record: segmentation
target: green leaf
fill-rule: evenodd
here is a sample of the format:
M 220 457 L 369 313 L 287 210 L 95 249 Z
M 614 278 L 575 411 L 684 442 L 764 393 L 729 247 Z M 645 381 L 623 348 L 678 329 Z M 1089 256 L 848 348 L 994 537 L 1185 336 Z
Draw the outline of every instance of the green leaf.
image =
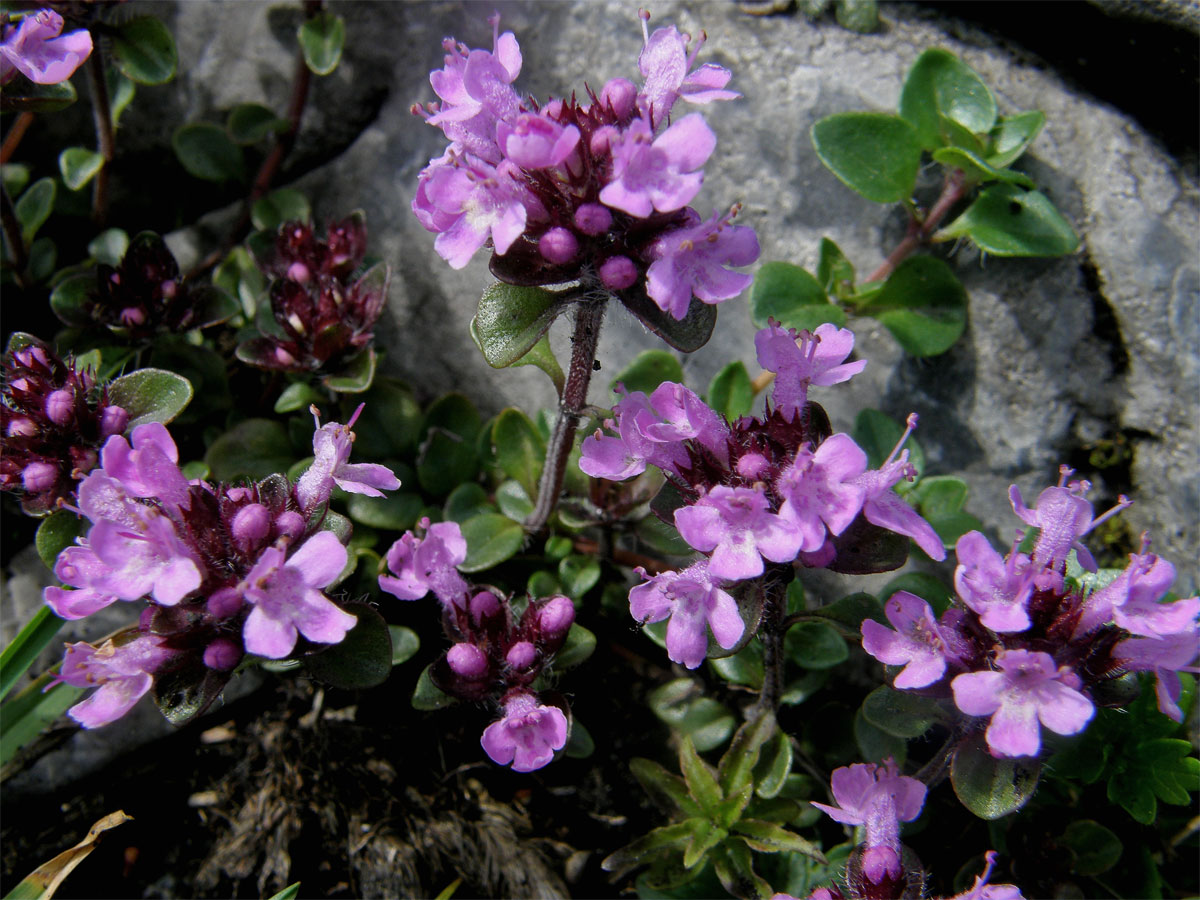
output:
M 84 695 L 86 689 L 74 687 L 62 681 L 52 685 L 53 672 L 48 672 L 41 675 L 0 707 L 0 767 L 6 767 L 13 759 L 21 748 L 33 741 L 45 728 L 57 720 Z
M 755 792 L 759 798 L 770 799 L 776 797 L 783 788 L 793 764 L 793 749 L 790 737 L 782 731 L 777 731 L 763 748 L 762 754 L 754 771 Z
M 973 70 L 948 51 L 934 48 L 925 51 L 909 71 L 901 92 L 899 107 L 900 115 L 914 126 L 922 148 L 931 151 L 948 143 L 938 116 L 943 115 L 974 134 L 987 133 L 995 123 L 997 112 L 995 99 L 988 87 Z
M 1184 805 L 1189 803 L 1189 793 L 1200 789 L 1200 759 L 1189 755 L 1191 748 L 1189 741 L 1169 738 L 1142 740 L 1134 749 L 1124 754 L 1124 766 L 1117 768 L 1110 777 L 1108 785 L 1108 798 L 1126 809 L 1135 820 L 1143 824 L 1151 824 L 1157 816 L 1157 799 L 1169 804 Z
M 134 82 L 141 84 L 162 84 L 174 78 L 177 65 L 177 52 L 173 38 L 164 24 L 153 16 L 144 16 L 130 20 L 118 26 L 113 36 L 112 57 L 115 64 L 122 74 Z
M 487 493 L 481 485 L 473 482 L 469 482 L 460 485 L 452 490 L 445 502 L 443 508 L 443 516 L 446 521 L 452 521 L 461 524 L 471 518 L 483 512 L 494 513 L 497 508 L 489 502 Z
M 1008 117 L 1000 117 L 990 132 L 986 158 L 989 163 L 997 168 L 1006 167 L 1020 157 L 1040 132 L 1045 122 L 1045 114 L 1039 110 L 1031 110 Z
M 751 819 L 743 819 L 732 826 L 732 830 L 741 836 L 751 848 L 760 852 L 795 852 L 824 863 L 825 858 L 817 845 L 810 842 L 774 823 Z
M 231 673 L 209 669 L 197 658 L 172 669 L 156 671 L 152 694 L 154 701 L 165 718 L 173 725 L 180 726 L 190 721 L 210 707 L 220 696 L 229 680 Z
M 967 295 L 963 286 L 946 263 L 931 256 L 915 256 L 902 261 L 888 278 L 879 294 L 858 309 L 859 313 L 876 318 L 888 329 L 906 352 L 915 357 L 933 356 L 945 352 L 958 340 L 965 328 L 967 312 Z
M 914 189 L 921 156 L 921 145 L 915 128 L 902 118 L 884 113 L 860 112 L 846 112 L 819 119 L 812 127 L 811 136 L 818 158 L 845 184 L 872 202 L 887 203 L 910 199 Z
M 223 128 L 206 122 L 184 124 L 173 133 L 172 145 L 177 157 L 187 172 L 195 177 L 214 182 L 243 181 L 245 177 L 243 154 L 241 148 L 231 140 Z
M 78 191 L 88 183 L 100 170 L 104 163 L 104 158 L 102 154 L 82 147 L 70 147 L 63 150 L 59 155 L 58 160 L 59 168 L 66 186 L 73 191 Z
M 305 667 L 314 678 L 340 689 L 363 689 L 377 686 L 386 681 L 393 664 L 393 644 L 387 623 L 375 609 L 364 603 L 345 604 L 342 609 L 356 617 L 357 623 L 346 635 L 342 641 L 303 659 Z
M 515 367 L 530 365 L 538 367 L 550 377 L 560 397 L 564 389 L 565 383 L 565 376 L 557 359 L 551 350 L 548 335 L 543 335 L 526 354 L 511 365 Z
M 386 376 L 377 376 L 368 391 L 360 399 L 366 403 L 358 423 L 356 433 L 356 451 L 365 457 L 384 458 L 391 456 L 410 457 L 416 449 L 422 434 L 423 415 L 412 391 L 402 380 Z
M 732 683 L 745 685 L 759 691 L 763 683 L 764 669 L 760 642 L 750 641 L 739 651 L 731 656 L 709 659 L 709 663 L 722 678 Z
M 897 591 L 905 590 L 928 602 L 938 617 L 952 604 L 955 593 L 936 577 L 921 572 L 908 572 L 890 581 L 879 594 L 880 601 L 884 603 Z
M 727 837 L 727 832 L 722 828 L 717 827 L 710 821 L 703 819 L 691 819 L 693 835 L 683 855 L 683 864 L 686 869 L 693 869 L 705 860 L 707 852 L 722 842 Z
M 558 669 L 564 669 L 576 666 L 587 660 L 593 654 L 596 644 L 596 637 L 591 631 L 574 622 L 569 632 L 566 640 L 554 657 L 554 666 Z
M 39 556 L 49 569 L 53 571 L 58 556 L 63 549 L 74 544 L 76 538 L 82 535 L 87 529 L 87 521 L 67 510 L 59 509 L 42 519 L 36 533 L 35 544 Z
M 64 624 L 64 620 L 55 615 L 48 606 L 42 606 L 38 610 L 0 654 L 0 699 L 5 698 L 41 653 L 51 642 Z
M 753 405 L 754 393 L 749 374 L 744 364 L 740 361 L 734 361 L 723 367 L 711 380 L 706 395 L 706 400 L 709 406 L 732 422 L 749 413 Z
M 269 900 L 295 900 L 299 897 L 300 882 L 295 882 L 272 896 Z
M 944 147 L 934 151 L 932 155 L 935 161 L 948 167 L 961 170 L 972 183 L 985 183 L 991 181 L 998 181 L 1020 185 L 1029 188 L 1034 188 L 1034 182 L 1023 173 L 1004 168 L 995 167 L 976 153 L 960 147 Z
M 108 385 L 109 402 L 124 408 L 129 415 L 128 431 L 141 424 L 153 422 L 168 423 L 181 413 L 190 402 L 194 394 L 192 386 L 187 379 L 170 371 L 161 369 L 145 368 L 119 377 Z
M 48 281 L 55 271 L 57 260 L 57 247 L 51 238 L 43 236 L 35 239 L 29 247 L 28 260 L 28 270 L 30 278 L 35 282 L 41 282 Z
M 294 456 L 286 427 L 276 420 L 248 419 L 218 437 L 209 448 L 204 458 L 217 481 L 232 482 L 242 479 L 259 480 L 272 474 L 285 472 L 292 463 Z
M 7 193 L 11 196 L 17 196 L 29 182 L 31 175 L 29 165 L 22 163 L 5 163 L 0 165 L 0 182 Z
M 787 683 L 780 698 L 780 703 L 788 705 L 796 705 L 804 702 L 823 688 L 830 678 L 830 670 L 825 670 L 809 670 L 802 676 Z
M 58 111 L 74 103 L 78 96 L 70 81 L 66 80 L 52 85 L 38 85 L 22 77 L 5 86 L 4 91 L 0 93 L 0 111 L 9 112 L 21 112 L 25 111 L 39 113 Z
M 906 739 L 890 734 L 874 725 L 864 716 L 861 706 L 856 712 L 853 725 L 854 738 L 862 761 L 879 763 L 891 756 L 899 766 L 903 766 L 907 756 L 907 743 Z
M 831 668 L 846 660 L 849 655 L 849 650 L 845 641 L 834 627 L 820 622 L 801 622 L 791 627 L 786 634 L 784 640 L 784 648 L 786 657 L 797 665 L 810 670 Z
M 715 326 L 717 316 L 716 305 L 706 304 L 694 296 L 683 318 L 678 320 L 660 308 L 645 292 L 644 284 L 639 284 L 618 294 L 623 305 L 651 331 L 671 347 L 685 353 L 693 352 L 706 344 L 711 336 Z
M 701 814 L 700 808 L 688 793 L 686 783 L 682 778 L 669 772 L 659 764 L 644 758 L 634 758 L 630 763 L 631 772 L 656 804 L 670 811 L 677 809 L 686 816 L 697 816 Z
M 772 317 L 787 328 L 812 330 L 828 321 L 840 327 L 845 324 L 846 317 L 842 309 L 830 303 L 818 280 L 800 266 L 784 262 L 768 262 L 760 268 L 751 287 L 750 300 L 752 320 L 757 328 L 765 328 Z
M 685 734 L 681 739 L 679 753 L 680 767 L 690 795 L 707 814 L 714 812 L 722 800 L 724 795 L 720 787 L 715 773 L 699 756 L 690 736 Z
M 875 689 L 863 700 L 862 711 L 868 722 L 889 734 L 907 739 L 920 737 L 940 719 L 940 713 L 936 700 L 884 685 Z
M 474 478 L 479 468 L 476 443 L 482 424 L 480 414 L 468 398 L 458 392 L 442 396 L 434 401 L 426 412 L 422 436 L 421 449 L 416 468 L 421 487 L 434 496 L 444 496 L 457 486 Z
M 293 382 L 284 389 L 275 403 L 273 409 L 276 414 L 284 414 L 300 410 L 306 410 L 311 405 L 324 401 L 326 397 L 306 382 Z
M 827 238 L 821 239 L 816 277 L 819 285 L 826 293 L 841 297 L 852 294 L 856 275 L 855 268 L 835 242 Z
M 473 573 L 491 568 L 510 558 L 519 551 L 524 541 L 525 533 L 522 525 L 503 515 L 488 513 L 483 513 L 468 520 L 461 525 L 463 536 L 467 543 L 467 558 L 458 567 L 462 573 Z
M 559 314 L 566 310 L 567 304 L 562 297 L 539 287 L 524 287 L 497 282 L 485 289 L 470 327 L 471 336 L 489 364 L 495 368 L 504 368 L 514 364 L 532 350 Z
M 1032 797 L 1037 785 L 1040 769 L 1040 761 L 1024 759 L 996 758 L 989 753 L 982 734 L 977 733 L 959 745 L 951 763 L 951 780 L 955 793 L 966 808 L 978 817 L 988 820 L 998 819 L 1018 810 Z
M 735 734 L 728 749 L 720 761 L 718 771 L 718 778 L 722 794 L 728 796 L 738 791 L 752 783 L 752 772 L 758 762 L 763 745 L 777 732 L 775 717 L 770 713 L 765 713 L 741 725 Z
M 861 592 L 842 597 L 830 604 L 810 611 L 811 615 L 827 618 L 855 632 L 859 631 L 864 620 L 869 619 L 883 623 L 887 622 L 881 602 L 873 595 Z
M 1121 840 L 1111 830 L 1092 820 L 1085 819 L 1071 822 L 1063 833 L 1061 842 L 1075 854 L 1075 862 L 1071 872 L 1083 876 L 1095 876 L 1112 868 L 1120 859 L 1123 849 Z
M 53 208 L 56 191 L 54 178 L 45 177 L 36 181 L 25 190 L 15 204 L 16 215 L 21 227 L 22 240 L 28 246 L 40 228 L 48 218 Z
M 392 656 L 391 663 L 393 667 L 401 664 L 413 657 L 420 648 L 420 640 L 415 631 L 404 626 L 389 624 L 387 627 L 390 635 L 392 647 Z
M 334 392 L 353 394 L 361 393 L 369 389 L 374 379 L 378 360 L 375 349 L 369 346 L 346 362 L 345 367 L 339 372 L 324 376 L 321 381 L 323 386 Z
M 558 575 L 565 594 L 574 599 L 579 599 L 600 581 L 601 574 L 600 561 L 593 556 L 581 554 L 573 554 L 559 561 Z
M 692 826 L 686 821 L 653 829 L 647 834 L 612 853 L 601 862 L 601 868 L 618 876 L 644 863 L 648 855 L 656 851 L 684 844 L 692 838 Z
M 491 435 L 497 462 L 506 475 L 520 483 L 530 497 L 536 494 L 547 446 L 533 423 L 524 412 L 511 406 L 501 412 L 494 422 Z
M 568 737 L 567 741 L 563 748 L 563 755 L 570 758 L 583 759 L 590 757 L 595 749 L 595 743 L 588 729 L 576 718 L 572 718 L 570 722 Z
M 298 28 L 297 37 L 301 47 L 306 65 L 315 74 L 322 76 L 332 73 L 340 61 L 345 41 L 345 21 L 339 16 L 327 10 L 307 20 Z
M 736 723 L 732 713 L 716 700 L 698 695 L 695 683 L 689 678 L 680 678 L 661 686 L 650 693 L 647 701 L 655 715 L 680 734 L 690 736 L 697 749 L 702 752 L 715 748 L 724 742 L 733 731 Z
M 928 521 L 938 534 L 946 548 L 952 548 L 964 533 L 982 528 L 980 520 L 964 511 L 968 490 L 966 483 L 954 476 L 939 476 L 921 479 L 909 493 L 921 515 Z
M 273 133 L 285 133 L 290 127 L 290 121 L 280 117 L 271 109 L 261 104 L 253 103 L 243 103 L 232 108 L 226 122 L 226 129 L 234 142 L 243 145 L 250 145 L 263 140 Z M 261 225 L 254 221 L 255 227 L 260 229 L 274 227 L 269 225 Z
M 114 267 L 118 267 L 128 248 L 130 242 L 128 234 L 120 228 L 110 228 L 97 235 L 87 246 L 88 254 L 98 263 L 103 263 Z
M 200 284 L 190 288 L 189 294 L 195 317 L 193 328 L 202 328 L 221 323 L 242 312 L 242 305 L 237 299 L 219 287 L 211 284 Z
M 628 392 L 641 391 L 648 395 L 664 382 L 682 383 L 684 379 L 681 364 L 674 354 L 664 350 L 653 349 L 641 352 L 632 362 L 612 379 L 610 386 L 615 392 L 617 384 L 623 384 Z
M 306 196 L 298 190 L 285 188 L 271 192 L 257 200 L 252 208 L 251 219 L 255 228 L 273 232 L 285 223 L 298 221 L 307 223 L 311 221 L 311 207 Z
M 430 675 L 430 669 L 428 665 L 420 674 L 411 699 L 411 704 L 414 709 L 422 711 L 431 711 L 447 707 L 457 703 L 456 699 L 440 690 L 434 683 Z
M 1044 194 L 1036 191 L 1024 191 L 1015 185 L 997 184 L 981 192 L 972 205 L 950 224 L 935 234 L 933 239 L 938 241 L 966 237 L 983 251 L 1004 257 L 1053 257 L 1072 253 L 1080 246 L 1077 234 Z
M 689 556 L 693 553 L 692 549 L 681 536 L 675 527 L 662 521 L 655 516 L 651 515 L 639 521 L 635 527 L 635 533 L 638 539 L 652 549 L 662 554 L 678 556 Z
M 110 116 L 113 129 L 117 128 L 122 115 L 136 95 L 135 83 L 115 68 L 110 67 L 106 69 L 105 78 L 110 100 Z
M 414 527 L 420 517 L 423 506 L 423 499 L 418 494 L 402 491 L 390 492 L 385 497 L 371 497 L 360 494 L 351 494 L 347 500 L 347 513 L 354 522 L 384 530 L 403 531 Z
M 859 33 L 872 33 L 878 28 L 878 6 L 876 0 L 836 0 L 835 13 L 838 24 L 847 29 Z

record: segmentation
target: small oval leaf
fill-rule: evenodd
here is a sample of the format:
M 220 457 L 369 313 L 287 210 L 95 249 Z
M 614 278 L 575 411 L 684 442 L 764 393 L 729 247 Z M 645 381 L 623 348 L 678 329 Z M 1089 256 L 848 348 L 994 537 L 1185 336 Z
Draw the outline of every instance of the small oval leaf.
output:
M 889 203 L 910 199 L 914 189 L 921 155 L 921 144 L 912 125 L 898 116 L 868 112 L 850 112 L 837 114 L 819 120 L 812 126 L 811 136 L 818 158 L 845 184 L 872 202 Z
M 143 16 L 126 21 L 118 27 L 113 37 L 112 58 L 119 71 L 132 81 L 141 84 L 161 84 L 170 80 L 175 74 L 177 65 L 177 50 L 171 34 L 164 24 L 153 16 Z
M 127 430 L 142 424 L 153 422 L 168 423 L 187 407 L 194 393 L 191 383 L 185 378 L 172 372 L 160 369 L 146 368 L 122 376 L 109 383 L 108 394 L 110 402 L 124 408 L 130 417 Z

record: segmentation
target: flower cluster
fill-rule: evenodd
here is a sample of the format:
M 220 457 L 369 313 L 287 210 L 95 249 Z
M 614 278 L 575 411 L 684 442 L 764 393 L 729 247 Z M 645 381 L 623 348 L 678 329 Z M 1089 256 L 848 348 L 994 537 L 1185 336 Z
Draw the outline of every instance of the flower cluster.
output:
M 115 434 L 102 447 L 99 466 L 78 487 L 78 510 L 91 523 L 86 535 L 60 553 L 54 572 L 67 587 L 47 587 L 44 601 L 63 619 L 81 619 L 118 601 L 148 601 L 137 626 L 96 648 L 82 642 L 70 646 L 59 677 L 68 684 L 101 689 L 69 712 L 86 728 L 104 725 L 122 716 L 161 677 L 186 670 L 229 675 L 247 653 L 279 660 L 318 646 L 339 643 L 357 620 L 322 593 L 342 575 L 348 552 L 335 534 L 320 527 L 334 483 L 349 491 L 377 495 L 400 484 L 386 466 L 347 463 L 352 437 L 350 426 L 331 423 L 317 430 L 314 440 L 315 462 L 295 486 L 279 474 L 245 487 L 187 480 L 179 469 L 177 448 L 165 426 L 155 423 L 134 427 L 131 442 Z
M 699 105 L 741 96 L 725 88 L 731 73 L 710 63 L 694 67 L 704 36 L 694 41 L 671 26 L 646 35 L 638 63 L 643 85 L 614 77 L 597 94 L 587 87 L 586 102 L 553 98 L 543 105 L 518 95 L 512 86 L 521 69 L 522 55 L 513 33 L 498 34 L 498 18 L 493 18 L 494 42 L 491 52 L 445 40 L 445 65 L 429 79 L 441 102 L 413 109 L 446 135 L 451 145 L 422 171 L 412 207 L 424 228 L 438 235 L 434 249 L 455 268 L 462 268 L 485 243 L 492 242 L 492 272 L 503 281 L 522 285 L 563 283 L 587 276 L 614 293 L 639 285 L 662 311 L 682 320 L 693 297 L 711 305 L 736 296 L 750 284 L 750 276 L 727 269 L 755 262 L 760 251 L 753 229 L 730 224 L 737 210 L 705 218 L 688 206 L 701 188 L 704 168 L 717 140 L 699 112 L 670 120 L 676 100 Z
M 599 431 L 584 440 L 580 468 L 593 477 L 622 481 L 653 465 L 662 470 L 683 501 L 670 520 L 690 546 L 707 557 L 679 572 L 660 573 L 630 592 L 631 612 L 641 622 L 668 618 L 667 646 L 671 659 L 693 669 L 704 660 L 708 629 L 719 646 L 730 650 L 743 638 L 744 626 L 736 603 L 724 586 L 765 575 L 768 563 L 790 567 L 793 563 L 845 572 L 883 571 L 903 563 L 871 555 L 875 540 L 889 532 L 910 537 L 932 558 L 944 559 L 943 545 L 931 526 L 890 489 L 914 471 L 899 446 L 879 470 L 867 470 L 867 456 L 848 434 L 833 434 L 824 410 L 807 399 L 808 386 L 841 383 L 863 369 L 865 362 L 843 362 L 853 348 L 853 333 L 825 324 L 812 333 L 784 330 L 773 322 L 756 336 L 759 363 L 776 374 L 772 398 L 764 418 L 743 417 L 731 425 L 682 384 L 664 382 L 648 397 L 640 392 L 626 393 L 615 408 L 609 436 Z
M 992 755 L 1004 757 L 1037 756 L 1041 749 L 1041 726 L 1063 736 L 1082 732 L 1094 714 L 1098 686 L 1131 671 L 1152 671 L 1158 676 L 1158 709 L 1179 721 L 1179 674 L 1197 656 L 1200 597 L 1161 603 L 1176 575 L 1173 565 L 1149 552 L 1145 536 L 1141 553 L 1131 555 L 1129 566 L 1104 587 L 1090 590 L 1077 579 L 1066 579 L 1068 556 L 1073 549 L 1080 567 L 1095 572 L 1095 561 L 1079 540 L 1096 525 L 1130 503 L 1124 497 L 1112 511 L 1094 519 L 1086 482 L 1066 482 L 1072 471 L 1063 466 L 1059 484 L 1046 488 L 1030 510 L 1014 485 L 1009 494 L 1020 520 L 1039 530 L 1029 554 L 1020 550 L 1021 535 L 1003 558 L 978 531 L 966 534 L 957 542 L 956 602 L 937 620 L 926 601 L 902 591 L 887 601 L 886 615 L 894 630 L 868 620 L 862 625 L 863 648 L 882 663 L 905 666 L 895 679 L 895 687 L 952 697 L 958 709 L 969 717 L 988 717 L 986 740 Z
M 456 570 L 466 557 L 466 543 L 456 522 L 431 523 L 425 518 L 421 522 L 422 536 L 409 532 L 396 541 L 386 557 L 391 575 L 379 576 L 381 588 L 405 600 L 421 599 L 431 592 L 441 601 L 443 627 L 452 645 L 429 669 L 431 680 L 441 691 L 460 700 L 497 700 L 504 714 L 484 730 L 480 745 L 494 762 L 525 773 L 545 766 L 565 745 L 569 728 L 569 709 L 562 698 L 553 694 L 544 705 L 534 686 L 565 642 L 576 616 L 573 601 L 562 595 L 530 600 L 518 617 L 509 601 L 490 589 L 474 588 Z
M 809 896 L 809 900 L 888 900 L 892 898 L 924 896 L 925 873 L 914 853 L 900 843 L 900 823 L 914 821 L 920 816 L 927 792 L 926 786 L 916 778 L 900 775 L 894 760 L 888 758 L 883 765 L 856 764 L 834 770 L 831 779 L 832 792 L 837 805 L 811 803 L 839 823 L 863 827 L 863 840 L 850 855 L 842 883 L 816 889 Z M 972 888 L 950 900 L 1021 900 L 1022 896 L 1016 885 L 987 885 L 996 859 L 996 851 L 988 851 L 985 873 L 977 877 Z M 777 894 L 771 900 L 795 900 L 783 894 Z
M 71 498 L 80 480 L 98 464 L 100 447 L 107 439 L 124 431 L 130 417 L 122 407 L 109 403 L 106 388 L 99 386 L 89 369 L 79 369 L 73 360 L 62 361 L 46 345 L 36 342 L 12 351 L 4 363 L 4 381 L 0 401 L 0 489 L 20 494 L 24 512 L 33 515 L 45 514 Z
M 85 28 L 62 34 L 64 21 L 58 13 L 50 9 L 41 9 L 21 17 L 16 24 L 5 22 L 0 33 L 0 84 L 8 83 L 19 73 L 35 83 L 45 85 L 57 84 L 68 79 L 89 56 L 93 47 L 90 33 Z
M 280 229 L 270 253 L 258 263 L 271 280 L 269 290 L 272 318 L 258 318 L 264 336 L 245 341 L 238 349 L 239 359 L 262 368 L 302 373 L 323 369 L 331 372 L 369 347 L 373 337 L 372 330 L 386 302 L 390 270 L 381 262 L 355 278 L 366 252 L 367 238 L 364 215 L 360 212 L 328 225 L 326 240 L 317 239 L 311 226 L 298 222 L 285 223 Z

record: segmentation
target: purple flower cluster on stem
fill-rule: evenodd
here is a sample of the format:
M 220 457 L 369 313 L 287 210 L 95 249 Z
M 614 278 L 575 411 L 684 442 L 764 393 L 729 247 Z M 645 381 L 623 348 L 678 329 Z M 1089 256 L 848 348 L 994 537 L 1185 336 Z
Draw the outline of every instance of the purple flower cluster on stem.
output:
M 665 313 L 682 320 L 693 298 L 714 305 L 737 295 L 749 285 L 750 275 L 729 270 L 756 261 L 760 249 L 752 229 L 731 224 L 737 209 L 705 219 L 688 205 L 702 188 L 703 169 L 714 150 L 717 139 L 698 111 L 670 120 L 676 101 L 699 105 L 741 96 L 725 89 L 731 73 L 715 65 L 694 66 L 704 37 L 694 40 L 670 26 L 649 34 L 643 21 L 645 44 L 638 62 L 643 81 L 641 89 L 623 77 L 610 80 L 597 94 L 587 87 L 584 102 L 552 98 L 544 104 L 519 96 L 512 86 L 521 69 L 522 55 L 512 32 L 499 33 L 498 17 L 493 17 L 493 50 L 470 49 L 447 38 L 445 64 L 429 78 L 439 101 L 413 110 L 441 129 L 451 144 L 421 172 L 412 208 L 423 227 L 436 234 L 435 249 L 454 268 L 462 268 L 485 243 L 493 248 L 492 269 L 497 278 L 519 284 L 550 284 L 585 279 L 616 293 L 642 282 L 642 289 Z
M 283 660 L 313 645 L 339 644 L 357 621 L 324 593 L 344 571 L 349 554 L 337 536 L 320 528 L 334 483 L 376 491 L 400 486 L 396 477 L 384 467 L 348 465 L 352 432 L 334 422 L 315 432 L 313 468 L 295 486 L 279 475 L 245 487 L 186 480 L 179 468 L 177 447 L 164 425 L 153 423 L 136 426 L 129 441 L 117 434 L 109 438 L 100 452 L 100 466 L 79 485 L 77 512 L 90 520 L 88 533 L 60 553 L 54 571 L 66 587 L 47 587 L 44 601 L 61 618 L 81 619 L 118 601 L 146 601 L 137 627 L 98 648 L 83 643 L 70 646 L 60 679 L 79 686 L 101 686 L 98 692 L 69 711 L 84 727 L 98 727 L 119 718 L 153 685 L 156 675 L 186 667 L 227 676 L 247 654 Z
M 957 544 L 956 603 L 936 621 L 926 601 L 902 591 L 892 597 L 885 608 L 892 630 L 869 620 L 862 624 L 863 649 L 885 664 L 905 666 L 894 679 L 894 687 L 951 697 L 964 716 L 987 718 L 986 741 L 993 756 L 1034 757 L 1042 751 L 1041 728 L 1063 736 L 1082 732 L 1094 716 L 1098 685 L 1132 671 L 1155 672 L 1159 711 L 1181 722 L 1179 671 L 1189 669 L 1200 647 L 1200 597 L 1161 602 L 1175 578 L 1174 566 L 1149 552 L 1145 536 L 1141 553 L 1131 555 L 1130 564 L 1104 587 L 1091 591 L 1066 579 L 1068 556 L 1073 551 L 1081 567 L 1095 571 L 1095 561 L 1079 542 L 1095 525 L 1129 505 L 1125 497 L 1105 515 L 1094 518 L 1086 482 L 1066 482 L 1072 471 L 1063 466 L 1059 483 L 1042 491 L 1033 509 L 1026 507 L 1015 485 L 1010 492 L 1014 511 L 1023 522 L 1040 529 L 1029 554 L 1019 550 L 1020 536 L 1004 558 L 976 531 L 962 536 Z

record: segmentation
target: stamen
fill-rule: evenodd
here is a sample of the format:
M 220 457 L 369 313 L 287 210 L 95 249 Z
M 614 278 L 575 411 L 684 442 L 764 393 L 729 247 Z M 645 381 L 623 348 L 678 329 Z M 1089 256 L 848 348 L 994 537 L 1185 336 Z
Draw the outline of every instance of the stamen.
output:
M 319 417 L 320 413 L 315 404 L 310 404 L 310 412 L 314 418 L 316 429 L 320 430 L 321 426 Z
M 881 469 L 886 467 L 898 454 L 907 440 L 918 424 L 919 418 L 917 414 L 913 411 L 906 419 L 906 428 L 901 437 L 881 466 Z
M 1118 498 L 1116 505 L 1098 517 L 1094 519 L 1088 529 L 1088 533 L 1103 522 L 1129 507 L 1132 506 L 1132 502 L 1127 496 L 1122 494 Z M 1149 536 L 1144 532 L 1142 536 L 1143 544 L 1143 553 L 1149 548 Z

